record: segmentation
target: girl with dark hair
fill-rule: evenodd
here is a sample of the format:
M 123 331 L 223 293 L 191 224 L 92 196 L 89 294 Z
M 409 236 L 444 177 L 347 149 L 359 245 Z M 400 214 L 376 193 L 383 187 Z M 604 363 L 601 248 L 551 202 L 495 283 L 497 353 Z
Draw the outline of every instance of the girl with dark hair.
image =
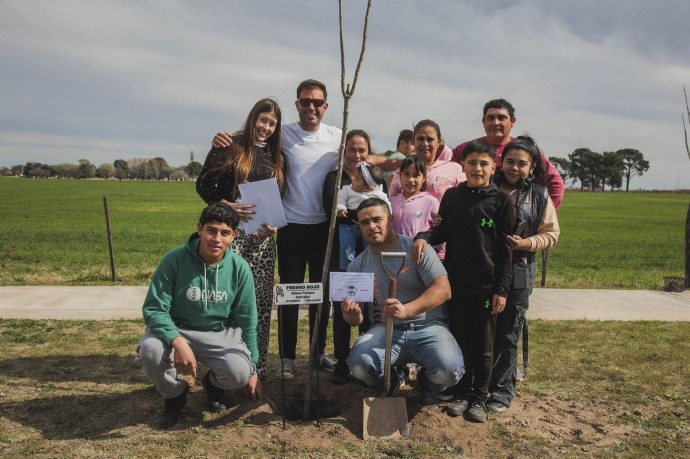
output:
M 240 202 L 238 184 L 276 177 L 281 193 L 284 186 L 284 170 L 285 164 L 281 148 L 281 113 L 278 105 L 273 99 L 260 99 L 250 111 L 240 131 L 233 135 L 233 142 L 228 147 L 211 149 L 196 183 L 196 189 L 201 198 L 207 203 L 220 202 L 227 204 L 235 210 L 243 221 L 251 220 L 255 204 Z M 258 312 L 258 327 L 259 361 L 257 365 L 257 371 L 261 380 L 266 380 L 266 361 L 269 343 L 276 249 L 274 234 L 276 230 L 264 223 L 257 233 L 247 234 L 241 229 L 233 244 L 233 249 L 249 263 L 254 279 Z
M 557 244 L 560 231 L 555 207 L 546 187 L 536 184 L 543 172 L 540 152 L 534 140 L 526 136 L 520 136 L 506 145 L 502 154 L 502 166 L 495 175 L 495 181 L 501 191 L 510 197 L 516 209 L 516 228 L 512 236 L 507 236 L 513 246 L 513 274 L 512 287 L 507 298 L 505 310 L 498 315 L 494 343 L 493 365 L 489 390 L 491 397 L 487 402 L 487 406 L 490 411 L 501 412 L 507 408 L 516 394 L 516 381 L 518 350 L 518 342 L 536 275 L 536 252 L 549 249 Z
M 393 228 L 398 235 L 414 236 L 420 232 L 431 231 L 433 224 L 433 215 L 438 214 L 439 201 L 426 191 L 427 173 L 426 165 L 422 159 L 414 155 L 402 160 L 399 172 L 402 192 L 390 198 L 393 218 Z

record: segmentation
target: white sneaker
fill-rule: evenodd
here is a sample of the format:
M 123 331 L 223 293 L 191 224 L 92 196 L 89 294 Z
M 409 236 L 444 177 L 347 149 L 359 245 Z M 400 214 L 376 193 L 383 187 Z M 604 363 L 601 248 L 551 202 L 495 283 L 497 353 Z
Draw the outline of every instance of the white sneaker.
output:
M 286 380 L 291 380 L 295 377 L 294 363 L 293 359 L 284 358 L 282 361 L 282 369 L 281 367 L 282 376 Z

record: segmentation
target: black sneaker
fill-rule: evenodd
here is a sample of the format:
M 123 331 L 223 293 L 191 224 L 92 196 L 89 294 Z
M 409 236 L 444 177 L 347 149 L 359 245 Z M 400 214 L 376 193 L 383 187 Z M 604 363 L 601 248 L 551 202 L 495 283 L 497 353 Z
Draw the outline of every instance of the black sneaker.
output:
M 327 372 L 332 373 L 335 371 L 336 361 L 325 354 L 321 354 L 318 358 L 318 362 L 317 362 L 321 369 Z
M 400 369 L 396 367 L 391 367 L 390 383 L 390 387 L 387 394 L 382 393 L 378 396 L 388 398 L 392 397 L 396 394 L 400 387 L 405 385 L 405 376 L 404 372 Z
M 474 394 L 470 394 L 469 398 L 468 396 L 469 408 L 465 412 L 465 418 L 469 421 L 481 423 L 486 422 L 487 416 L 487 408 L 486 401 L 482 398 Z
M 350 380 L 350 371 L 348 362 L 344 359 L 340 360 L 336 363 L 334 372 L 330 379 L 331 384 L 336 385 L 342 385 L 347 384 Z
M 181 412 L 187 402 L 187 396 L 189 389 L 187 386 L 182 393 L 176 397 L 168 399 L 164 399 L 164 412 L 160 419 L 159 424 L 160 428 L 165 429 L 171 428 L 177 425 L 179 421 Z
M 430 391 L 426 389 L 422 388 L 421 393 L 420 403 L 424 409 L 431 411 L 436 411 L 438 408 L 439 398 L 437 393 Z
M 463 414 L 467 410 L 469 405 L 467 398 L 460 397 L 458 398 L 454 398 L 451 402 L 446 405 L 446 411 L 449 415 L 454 416 L 459 416 Z
M 228 408 L 225 404 L 224 397 L 225 393 L 224 389 L 218 388 L 212 385 L 210 378 L 211 369 L 205 375 L 202 380 L 202 384 L 205 390 L 207 397 L 209 410 L 213 412 L 221 412 L 226 410 Z

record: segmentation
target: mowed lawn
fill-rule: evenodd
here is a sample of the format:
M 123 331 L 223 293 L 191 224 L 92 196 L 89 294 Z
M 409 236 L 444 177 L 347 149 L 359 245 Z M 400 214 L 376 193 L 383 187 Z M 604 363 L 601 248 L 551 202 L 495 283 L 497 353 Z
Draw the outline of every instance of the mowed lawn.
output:
M 193 182 L 160 182 L 34 179 L 2 178 L 0 184 L 0 285 L 105 285 L 111 282 L 103 197 L 107 195 L 115 256 L 117 282 L 126 285 L 146 285 L 163 254 L 171 248 L 181 244 L 194 229 L 204 202 L 197 196 Z M 581 288 L 661 289 L 664 276 L 684 276 L 685 221 L 690 194 L 674 193 L 589 193 L 567 192 L 559 212 L 562 234 L 558 247 L 550 251 L 546 287 Z

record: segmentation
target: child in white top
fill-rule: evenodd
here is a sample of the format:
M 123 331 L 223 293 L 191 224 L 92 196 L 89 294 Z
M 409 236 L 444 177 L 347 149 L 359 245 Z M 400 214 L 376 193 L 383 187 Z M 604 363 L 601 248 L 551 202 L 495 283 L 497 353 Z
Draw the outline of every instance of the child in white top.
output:
M 337 216 L 345 217 L 349 214 L 356 214 L 356 209 L 362 201 L 371 198 L 379 198 L 385 201 L 390 209 L 390 202 L 383 188 L 384 179 L 382 170 L 377 167 L 368 165 L 362 161 L 356 174 L 352 178 L 352 183 L 340 189 L 337 202 Z M 345 269 L 355 259 L 357 242 L 361 243 L 364 248 L 368 245 L 362 236 L 359 226 L 355 224 L 350 225 L 340 224 L 339 229 L 340 251 L 340 268 Z

